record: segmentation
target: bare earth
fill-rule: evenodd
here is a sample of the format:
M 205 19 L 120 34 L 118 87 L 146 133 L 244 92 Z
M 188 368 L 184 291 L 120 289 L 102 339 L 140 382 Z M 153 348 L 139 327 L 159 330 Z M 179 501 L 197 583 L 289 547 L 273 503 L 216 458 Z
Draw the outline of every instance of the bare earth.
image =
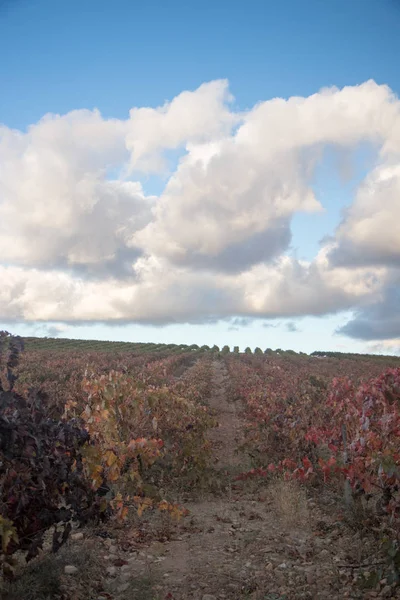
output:
M 215 447 L 216 463 L 217 468 L 222 469 L 243 466 L 246 459 L 237 452 L 237 449 L 243 429 L 243 424 L 238 415 L 238 411 L 241 408 L 234 403 L 228 401 L 226 390 L 226 384 L 228 377 L 225 366 L 222 362 L 215 361 L 213 365 L 214 370 L 213 379 L 213 386 L 214 392 L 209 401 L 210 407 L 218 413 L 219 427 L 210 431 L 209 438 Z

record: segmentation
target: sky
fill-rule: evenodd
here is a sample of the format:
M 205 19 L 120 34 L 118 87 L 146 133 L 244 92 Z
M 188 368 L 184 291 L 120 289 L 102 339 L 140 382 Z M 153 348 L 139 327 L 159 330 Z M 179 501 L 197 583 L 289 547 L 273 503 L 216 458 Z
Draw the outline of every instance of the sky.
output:
M 19 334 L 76 338 L 281 348 L 309 352 L 316 350 L 400 353 L 400 69 L 400 0 L 291 0 L 209 1 L 104 1 L 0 0 L 0 293 L 0 328 Z

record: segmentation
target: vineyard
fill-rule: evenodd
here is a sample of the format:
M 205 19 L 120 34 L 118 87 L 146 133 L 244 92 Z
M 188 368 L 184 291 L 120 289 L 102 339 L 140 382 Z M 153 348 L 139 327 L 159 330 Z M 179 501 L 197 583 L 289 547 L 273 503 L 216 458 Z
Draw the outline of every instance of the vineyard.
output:
M 398 358 L 315 353 L 311 356 L 281 351 L 230 352 L 229 347 L 143 344 L 19 338 L 2 331 L 0 341 L 0 497 L 1 587 L 4 598 L 126 600 L 236 599 L 400 598 L 400 362 Z

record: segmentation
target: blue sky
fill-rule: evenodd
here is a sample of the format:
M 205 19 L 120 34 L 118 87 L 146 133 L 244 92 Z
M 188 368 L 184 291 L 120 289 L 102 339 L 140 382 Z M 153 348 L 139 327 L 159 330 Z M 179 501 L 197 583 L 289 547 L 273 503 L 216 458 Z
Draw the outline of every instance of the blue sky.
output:
M 0 112 L 0 121 L 8 129 L 24 132 L 48 113 L 65 114 L 78 109 L 99 110 L 104 119 L 126 120 L 132 107 L 157 107 L 171 101 L 185 90 L 195 90 L 204 83 L 226 79 L 234 99 L 229 105 L 232 112 L 251 111 L 256 104 L 278 97 L 310 96 L 327 87 L 357 86 L 369 80 L 389 86 L 396 95 L 400 93 L 400 72 L 398 66 L 400 51 L 400 3 L 396 0 L 322 0 L 240 1 L 166 2 L 104 1 L 0 0 Z M 46 335 L 46 322 L 69 323 L 62 334 L 70 337 L 154 341 L 282 347 L 310 351 L 318 348 L 363 351 L 379 345 L 386 338 L 370 339 L 335 334 L 336 330 L 346 323 L 354 311 L 377 310 L 372 298 L 359 304 L 339 305 L 337 309 L 317 317 L 314 310 L 291 316 L 286 310 L 271 320 L 272 310 L 248 324 L 235 324 L 232 311 L 218 323 L 188 324 L 184 322 L 161 327 L 136 323 L 110 326 L 105 318 L 88 325 L 78 325 L 65 318 L 44 319 L 26 311 L 20 316 L 3 309 L 4 327 L 24 333 L 34 330 Z M 291 240 L 282 255 L 312 262 L 321 247 L 321 240 L 333 235 L 353 201 L 356 190 L 377 159 L 378 147 L 361 136 L 349 154 L 337 153 L 328 141 L 309 183 L 324 210 L 317 212 L 295 211 L 290 221 Z M 140 179 L 145 194 L 160 194 L 169 176 L 178 167 L 178 158 L 185 155 L 183 147 L 167 147 L 173 158 L 168 173 L 141 173 Z M 397 329 L 383 350 L 397 348 Z M 391 289 L 398 284 L 398 273 L 390 273 Z M 36 268 L 38 262 L 30 265 L 25 261 L 24 268 Z M 2 263 L 13 267 L 13 258 Z M 385 300 L 386 288 L 380 294 Z
M 255 102 L 277 96 L 309 95 L 326 86 L 357 84 L 371 78 L 398 91 L 400 77 L 396 61 L 400 48 L 399 36 L 400 4 L 397 0 L 309 0 L 305 3 L 294 0 L 221 1 L 215 2 L 208 0 L 198 3 L 184 1 L 150 2 L 92 0 L 60 2 L 49 0 L 2 0 L 0 50 L 3 57 L 0 67 L 2 86 L 0 113 L 4 122 L 12 127 L 24 128 L 47 112 L 64 113 L 79 107 L 99 108 L 105 116 L 124 118 L 132 105 L 158 106 L 184 89 L 194 89 L 205 81 L 227 77 L 239 108 L 251 107 Z

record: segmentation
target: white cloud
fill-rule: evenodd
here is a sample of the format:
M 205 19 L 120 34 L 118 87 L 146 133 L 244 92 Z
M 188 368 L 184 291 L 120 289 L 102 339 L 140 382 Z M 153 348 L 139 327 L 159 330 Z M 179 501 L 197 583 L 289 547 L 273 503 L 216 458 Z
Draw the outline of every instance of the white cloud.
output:
M 98 111 L 75 111 L 64 116 L 48 115 L 37 124 L 29 128 L 25 134 L 2 127 L 0 133 L 0 253 L 4 263 L 47 268 L 56 266 L 71 267 L 78 265 L 100 266 L 112 261 L 121 249 L 126 248 L 125 239 L 137 228 L 141 228 L 150 218 L 151 201 L 145 198 L 139 183 L 106 180 L 107 170 L 119 165 L 128 158 L 124 146 L 126 124 L 117 120 L 104 121 Z
M 359 264 L 396 265 L 400 267 L 400 198 L 400 163 L 392 164 L 383 164 L 376 168 L 367 178 L 358 191 L 354 202 L 348 212 L 344 221 L 338 229 L 336 237 L 336 244 L 331 257 L 334 262 L 346 265 Z M 400 146 L 397 159 L 400 160 Z
M 240 275 L 198 271 L 184 267 L 174 267 L 164 260 L 151 257 L 137 259 L 135 266 L 135 277 L 130 279 L 107 278 L 103 280 L 89 280 L 57 271 L 45 271 L 12 267 L 0 267 L 0 313 L 3 318 L 16 320 L 71 321 L 101 321 L 116 320 L 155 323 L 182 322 L 196 322 L 229 317 L 235 315 L 260 317 L 299 316 L 306 314 L 320 315 L 346 309 L 379 294 L 379 286 L 366 268 L 361 268 L 355 273 L 340 269 L 330 271 L 324 270 L 324 263 L 302 264 L 285 256 L 275 265 L 259 265 Z
M 368 82 L 359 86 L 325 90 L 306 98 L 276 99 L 260 103 L 245 113 L 234 113 L 226 81 L 215 81 L 181 94 L 160 108 L 133 108 L 127 120 L 104 119 L 98 111 L 78 110 L 63 116 L 48 115 L 24 133 L 0 127 L 0 318 L 59 322 L 124 320 L 148 323 L 197 322 L 235 316 L 268 318 L 326 314 L 344 310 L 356 310 L 355 317 L 342 331 L 360 339 L 384 339 L 397 335 L 396 310 L 400 277 L 399 195 L 400 191 L 400 103 L 387 87 Z M 287 255 L 291 239 L 291 218 L 298 212 L 319 211 L 323 208 L 311 189 L 312 176 L 326 146 L 334 145 L 346 161 L 355 147 L 364 142 L 371 143 L 379 150 L 379 161 L 359 189 L 335 236 L 310 263 L 297 261 Z M 140 181 L 132 181 L 132 173 L 163 170 L 165 153 L 171 149 L 183 154 L 159 198 L 146 196 Z
M 347 151 L 364 141 L 375 143 L 387 151 L 395 148 L 393 130 L 400 118 L 399 102 L 395 100 L 388 88 L 368 82 L 360 86 L 327 90 L 307 98 L 277 99 L 261 103 L 243 116 L 237 132 L 211 144 L 191 145 L 165 189 L 154 211 L 154 219 L 144 230 L 134 234 L 132 243 L 151 253 L 167 257 L 174 263 L 214 269 L 241 270 L 259 262 L 265 262 L 286 250 L 290 243 L 290 220 L 294 213 L 301 211 L 317 211 L 322 209 L 311 188 L 312 175 L 323 148 L 331 143 Z M 400 149 L 400 135 L 397 141 Z
M 228 110 L 227 104 L 233 99 L 228 90 L 228 82 L 224 80 L 216 80 L 202 85 L 195 91 L 184 91 L 171 101 L 158 108 L 131 108 L 126 144 L 131 153 L 130 167 L 134 170 L 157 171 L 165 167 L 161 154 L 162 150 L 178 148 L 192 142 L 204 142 L 220 138 L 223 134 L 228 134 L 238 117 Z

